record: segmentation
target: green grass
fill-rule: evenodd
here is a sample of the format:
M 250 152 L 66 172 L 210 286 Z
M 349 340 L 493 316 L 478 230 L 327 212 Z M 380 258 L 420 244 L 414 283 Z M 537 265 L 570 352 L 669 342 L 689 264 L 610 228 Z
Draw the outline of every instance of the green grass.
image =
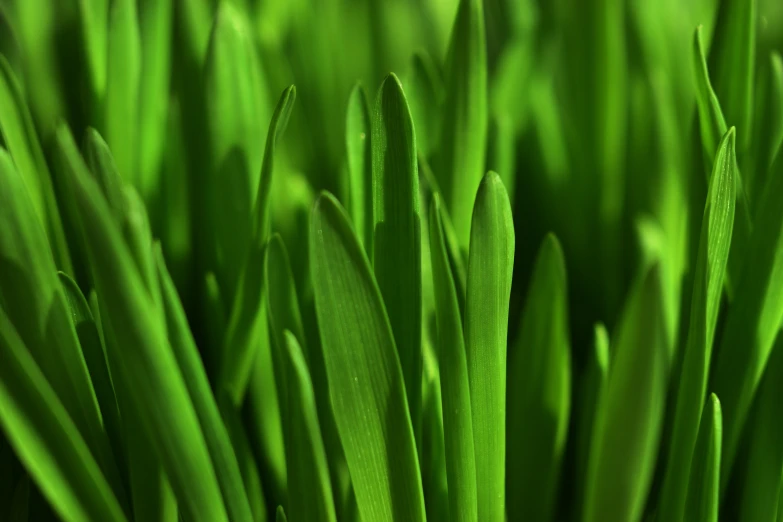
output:
M 778 414 L 783 376 L 783 9 L 777 0 L 286 0 L 0 0 L 0 520 L 12 522 L 285 522 L 783 522 L 783 425 Z

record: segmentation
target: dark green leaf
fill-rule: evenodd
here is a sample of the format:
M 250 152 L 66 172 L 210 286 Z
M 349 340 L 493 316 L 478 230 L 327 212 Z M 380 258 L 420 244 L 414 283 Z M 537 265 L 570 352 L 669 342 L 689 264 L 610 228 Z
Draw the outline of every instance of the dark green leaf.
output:
M 768 180 L 769 170 L 773 162 L 783 140 L 783 61 L 777 52 L 772 52 L 769 57 L 760 67 L 755 102 L 756 114 L 763 117 L 756 118 L 751 151 L 747 156 L 747 181 L 749 185 L 749 192 L 754 202 L 758 201 Z
M 718 522 L 720 478 L 722 434 L 723 428 L 720 402 L 715 394 L 710 394 L 702 412 L 699 429 L 691 466 L 684 520 L 704 522 Z M 761 520 L 757 518 L 749 519 L 741 518 L 743 520 Z

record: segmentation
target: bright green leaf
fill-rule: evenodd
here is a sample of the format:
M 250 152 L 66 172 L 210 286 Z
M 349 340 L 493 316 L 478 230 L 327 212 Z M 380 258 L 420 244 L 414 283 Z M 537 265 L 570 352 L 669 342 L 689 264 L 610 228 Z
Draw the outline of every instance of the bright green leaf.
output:
M 715 394 L 710 394 L 702 412 L 699 429 L 691 466 L 684 520 L 704 522 L 718 522 L 718 517 L 722 437 L 723 427 L 720 401 Z M 750 519 L 741 518 L 744 520 L 761 520 L 756 518 Z

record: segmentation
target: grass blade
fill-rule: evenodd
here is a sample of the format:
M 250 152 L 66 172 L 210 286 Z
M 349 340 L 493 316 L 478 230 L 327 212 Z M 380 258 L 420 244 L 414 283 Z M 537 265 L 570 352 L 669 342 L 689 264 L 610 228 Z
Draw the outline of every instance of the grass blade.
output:
M 474 205 L 470 241 L 470 254 L 468 267 L 465 324 L 464 328 L 473 418 L 473 435 L 476 453 L 478 496 L 478 520 L 490 522 L 503 522 L 505 509 L 506 399 L 506 375 L 508 312 L 514 256 L 515 237 L 510 204 L 506 191 L 499 176 L 489 171 L 479 186 Z
M 736 198 L 734 131 L 733 126 L 722 139 L 716 156 L 707 203 L 705 207 L 691 302 L 690 321 L 676 401 L 671 446 L 658 511 L 659 520 L 679 522 L 683 519 L 691 461 L 699 429 L 697 423 L 707 390 L 713 341 L 731 243 Z
M 776 522 L 779 499 L 778 493 L 783 467 L 783 421 L 778 414 L 783 388 L 783 336 L 779 333 L 762 380 L 749 425 L 748 436 L 749 455 L 747 458 L 745 475 L 741 481 L 742 493 L 739 512 L 741 520 L 749 520 L 761 522 Z
M 123 179 L 135 185 L 138 183 L 139 115 L 140 90 L 142 70 L 142 48 L 136 0 L 117 0 L 112 2 L 109 16 L 107 85 L 104 120 L 106 140 L 110 147 L 119 172 Z
M 4 363 L 0 366 L 0 424 L 17 455 L 58 514 L 66 521 L 121 522 L 126 519 L 120 506 L 76 427 L 26 348 L 4 311 L 0 308 L 0 353 Z
M 749 242 L 742 273 L 738 281 L 737 292 L 728 313 L 715 366 L 712 373 L 711 389 L 720 397 L 725 421 L 721 477 L 721 488 L 724 492 L 747 415 L 783 317 L 783 280 L 780 276 L 783 266 L 783 206 L 779 205 L 783 192 L 783 161 L 778 160 L 764 194 L 757 215 L 757 222 Z
M 430 56 L 425 53 L 416 53 L 414 55 L 406 83 L 407 87 L 407 96 L 414 126 L 417 130 L 417 149 L 426 158 L 430 158 L 440 141 L 442 118 L 441 112 L 445 94 L 445 90 L 438 72 Z
M 440 198 L 436 193 L 430 208 L 429 223 L 431 251 L 438 331 L 439 356 L 443 409 L 443 430 L 445 441 L 447 478 L 449 497 L 449 512 L 454 522 L 478 521 L 475 453 L 467 362 L 459 303 L 448 257 L 442 224 Z
M 722 436 L 722 418 L 720 402 L 715 394 L 711 394 L 704 407 L 699 427 L 698 437 L 695 447 L 690 473 L 685 514 L 684 519 L 689 521 L 712 522 L 718 522 L 721 450 Z M 761 520 L 755 518 L 747 520 Z
M 521 330 L 509 357 L 508 390 L 506 484 L 508 519 L 548 521 L 553 517 L 569 422 L 571 393 L 571 360 L 568 321 L 567 288 L 565 261 L 560 243 L 554 235 L 548 234 L 542 243 L 535 263 L 521 322 Z
M 0 55 L 0 129 L 2 140 L 13 158 L 14 163 L 28 190 L 40 222 L 45 229 L 57 268 L 71 274 L 73 270 L 69 254 L 64 230 L 60 217 L 49 170 L 41 145 L 37 139 L 33 120 L 25 102 L 23 91 L 13 72 L 12 68 L 4 56 Z
M 415 133 L 407 101 L 400 82 L 394 74 L 389 74 L 379 90 L 374 110 L 372 140 L 373 214 L 374 229 L 373 250 L 373 264 L 375 276 L 385 304 L 394 337 L 403 374 L 410 416 L 417 441 L 420 437 L 422 362 L 421 339 L 422 321 L 421 242 L 418 173 Z
M 278 506 L 277 510 L 276 511 L 276 522 L 287 522 L 287 518 L 285 514 L 284 510 L 282 506 Z
M 104 321 L 110 326 L 118 347 L 110 357 L 118 361 L 117 369 L 132 392 L 131 398 L 144 423 L 186 516 L 195 522 L 202 520 L 214 522 L 228 519 L 201 428 L 180 370 L 166 338 L 165 327 L 154 302 L 125 242 L 96 183 L 91 179 L 67 129 L 61 127 L 57 134 L 58 144 L 70 163 L 73 191 L 80 213 L 81 223 L 98 292 L 107 305 Z
M 631 293 L 614 338 L 613 360 L 608 379 L 600 399 L 592 437 L 583 518 L 584 522 L 622 522 L 641 519 L 653 475 L 664 416 L 666 394 L 669 350 L 667 346 L 663 312 L 662 284 L 659 265 L 655 264 Z
M 288 433 L 286 442 L 288 479 L 289 509 L 293 520 L 320 522 L 337 522 L 327 459 L 317 415 L 314 392 L 304 355 L 296 338 L 290 331 L 286 330 L 284 334 L 286 366 L 288 389 Z
M 194 340 L 190 331 L 183 307 L 158 245 L 155 249 L 157 275 L 161 289 L 163 306 L 167 323 L 168 337 L 173 353 L 176 359 L 203 432 L 230 520 L 240 522 L 253 520 L 236 457 L 230 441 L 229 434 L 222 422 L 218 406 L 212 393 L 209 381 Z
M 92 86 L 92 94 L 98 102 L 102 101 L 105 94 L 107 78 L 107 43 L 109 0 L 79 0 L 78 7 L 80 12 L 82 32 L 84 39 L 84 51 L 87 58 L 89 74 Z
M 769 57 L 759 69 L 759 77 L 757 82 L 756 105 L 756 114 L 765 116 L 756 119 L 753 137 L 752 152 L 747 156 L 749 193 L 754 202 L 758 200 L 767 182 L 770 168 L 783 141 L 783 60 L 778 52 L 772 52 Z
M 361 85 L 357 84 L 352 90 L 349 98 L 346 119 L 346 142 L 348 173 L 348 192 L 347 207 L 350 211 L 352 222 L 358 234 L 366 252 L 372 251 L 373 224 L 371 222 L 373 193 L 372 188 L 371 114 L 366 91 Z
M 446 82 L 447 87 L 443 115 L 441 146 L 435 163 L 445 202 L 454 220 L 454 228 L 461 247 L 467 248 L 471 235 L 471 224 L 469 220 L 476 192 L 484 172 L 487 130 L 487 57 L 483 9 L 481 0 L 460 0 L 454 25 L 447 63 Z
M 719 6 L 711 52 L 709 57 L 710 69 L 715 73 L 715 89 L 724 109 L 728 125 L 735 126 L 738 130 L 738 139 L 737 148 L 740 156 L 748 150 L 752 131 L 754 74 L 756 69 L 755 63 L 756 45 L 756 26 L 758 13 L 757 0 L 722 0 Z
M 366 257 L 344 211 L 333 196 L 325 192 L 317 199 L 312 215 L 310 239 L 310 254 L 317 315 L 322 340 L 332 405 L 353 483 L 362 520 L 385 521 L 400 520 L 421 521 L 425 520 L 421 476 L 402 374 L 391 329 L 379 290 Z M 342 306 L 345 302 L 355 303 L 349 307 Z

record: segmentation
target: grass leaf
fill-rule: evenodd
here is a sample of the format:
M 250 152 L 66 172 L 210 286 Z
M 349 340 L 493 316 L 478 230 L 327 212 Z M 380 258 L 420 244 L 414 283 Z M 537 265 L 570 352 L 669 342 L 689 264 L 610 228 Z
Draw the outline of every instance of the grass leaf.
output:
M 697 440 L 691 466 L 688 488 L 685 515 L 684 519 L 690 521 L 717 522 L 718 518 L 722 432 L 722 418 L 720 402 L 715 394 L 710 394 L 702 412 Z M 755 518 L 747 520 L 760 520 Z
M 476 456 L 478 495 L 478 520 L 490 522 L 504 521 L 505 501 L 506 408 L 506 375 L 508 312 L 514 256 L 515 237 L 510 204 L 506 191 L 499 176 L 490 171 L 482 181 L 476 194 L 471 228 L 466 301 L 465 324 L 464 328 L 473 418 L 473 434 Z
M 751 153 L 747 155 L 749 192 L 754 202 L 758 200 L 767 182 L 769 175 L 769 171 L 783 141 L 783 60 L 778 52 L 772 52 L 769 57 L 760 67 L 755 102 L 755 113 L 764 117 L 756 117 Z
M 346 117 L 346 140 L 348 179 L 348 194 L 347 205 L 354 226 L 366 251 L 372 252 L 373 223 L 371 223 L 373 190 L 372 185 L 371 113 L 366 90 L 358 83 L 352 90 L 349 98 Z
M 568 321 L 567 286 L 565 260 L 560 243 L 554 235 L 548 234 L 541 245 L 534 267 L 521 321 L 521 330 L 509 356 L 507 429 L 506 488 L 508 519 L 549 521 L 553 517 L 567 435 L 571 404 L 571 360 Z
M 384 81 L 378 93 L 374 111 L 372 137 L 373 217 L 374 228 L 373 251 L 373 268 L 393 332 L 404 379 L 410 415 L 417 441 L 420 434 L 422 363 L 421 338 L 422 307 L 421 242 L 418 172 L 415 134 L 407 101 L 400 82 L 394 74 L 390 74 Z
M 284 334 L 286 367 L 288 388 L 288 433 L 286 443 L 289 503 L 289 512 L 294 520 L 318 522 L 336 522 L 336 517 L 333 496 L 326 453 L 317 416 L 315 397 L 306 361 L 297 339 L 290 331 L 286 330 Z
M 651 267 L 629 296 L 613 342 L 612 362 L 607 383 L 599 400 L 598 415 L 594 422 L 586 486 L 583 517 L 584 522 L 621 522 L 641 519 L 648 492 L 653 476 L 663 422 L 666 397 L 668 352 L 663 312 L 662 284 L 659 265 Z
M 679 522 L 683 519 L 691 462 L 699 428 L 697 423 L 707 389 L 713 341 L 731 243 L 735 206 L 735 136 L 733 126 L 722 139 L 716 157 L 707 202 L 705 206 L 691 302 L 690 321 L 677 394 L 671 443 L 658 512 L 659 520 Z
M 430 240 L 438 332 L 439 356 L 443 409 L 443 430 L 445 441 L 447 478 L 449 497 L 449 512 L 453 521 L 468 522 L 478 520 L 475 452 L 467 362 L 460 309 L 450 265 L 442 226 L 440 196 L 436 194 L 430 206 L 429 222 Z
M 385 521 L 400 520 L 421 521 L 425 519 L 421 477 L 402 373 L 391 328 L 380 293 L 366 257 L 344 211 L 333 196 L 325 192 L 317 199 L 312 216 L 310 238 L 310 253 L 316 307 L 323 348 L 332 405 L 354 487 L 362 520 Z

